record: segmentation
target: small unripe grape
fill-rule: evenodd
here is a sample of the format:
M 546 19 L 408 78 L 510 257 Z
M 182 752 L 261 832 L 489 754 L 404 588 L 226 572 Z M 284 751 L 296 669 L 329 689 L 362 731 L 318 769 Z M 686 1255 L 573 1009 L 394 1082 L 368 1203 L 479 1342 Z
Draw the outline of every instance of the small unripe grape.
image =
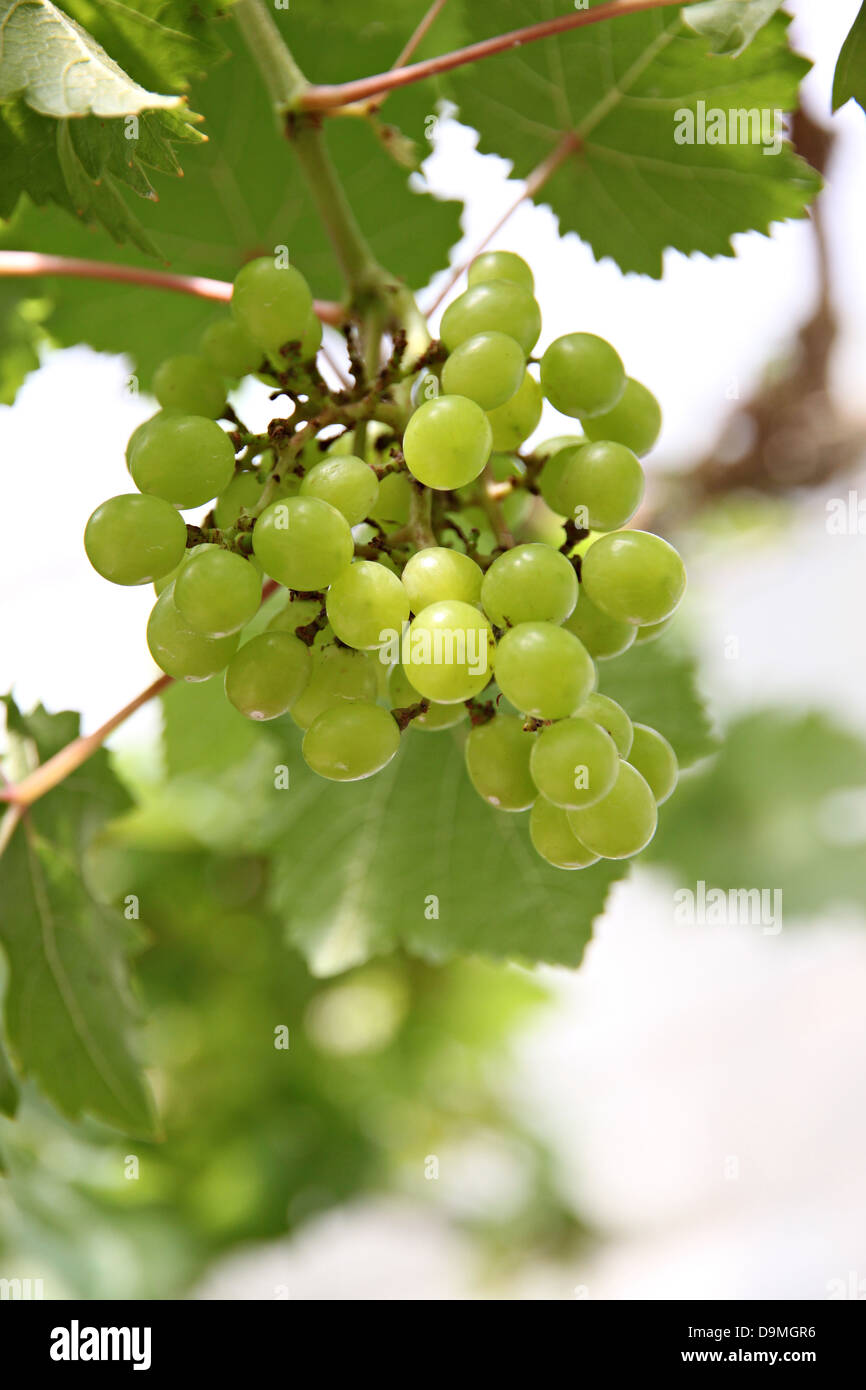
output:
M 427 732 L 436 732 L 456 726 L 467 717 L 466 707 L 462 704 L 440 704 L 429 700 L 427 710 L 422 714 L 416 715 L 407 727 Z M 387 694 L 392 710 L 403 709 L 417 705 L 421 697 L 418 691 L 410 684 L 401 663 L 391 667 L 388 679 Z
M 444 395 L 424 403 L 413 414 L 404 433 L 403 450 L 407 466 L 416 479 L 425 485 L 438 490 L 451 490 L 469 483 L 480 475 L 491 453 L 492 441 L 491 428 L 484 413 L 476 403 L 465 397 Z
M 238 646 L 238 635 L 214 637 L 197 632 L 186 623 L 174 603 L 174 585 L 170 585 L 159 596 L 151 612 L 147 627 L 147 644 L 155 662 L 166 673 L 176 678 L 191 681 L 202 681 L 224 669 Z
M 539 308 L 531 293 L 512 282 L 504 280 L 491 280 L 472 286 L 450 304 L 443 314 L 439 334 L 449 353 L 473 335 L 494 331 L 503 332 L 516 340 L 526 356 L 530 354 L 541 332 L 541 317 Z
M 422 610 L 413 620 L 403 641 L 402 658 L 407 677 L 420 694 L 439 703 L 456 703 L 472 698 L 486 686 L 490 679 L 494 642 L 492 630 L 485 616 L 475 607 L 456 599 L 437 602 Z
M 581 869 L 598 862 L 600 856 L 581 843 L 571 829 L 566 811 L 547 800 L 543 795 L 539 795 L 530 812 L 529 825 L 531 842 L 537 853 L 552 866 L 568 870 Z
M 308 683 L 290 709 L 290 717 L 301 729 L 307 729 L 321 712 L 327 709 L 355 700 L 375 701 L 378 692 L 377 679 L 378 662 L 370 654 L 335 645 L 312 649 L 312 667 Z
M 150 420 L 143 431 L 136 431 L 127 450 L 129 470 L 139 491 L 161 497 L 181 509 L 196 507 L 210 501 L 226 489 L 234 473 L 234 450 L 226 433 L 212 420 L 196 415 L 179 415 L 161 412 Z
M 516 812 L 528 809 L 537 797 L 537 788 L 530 774 L 530 758 L 535 741 L 535 734 L 524 731 L 522 719 L 515 715 L 499 714 L 492 719 L 473 728 L 467 738 L 465 748 L 466 767 L 473 786 L 488 803 L 504 811 Z
M 295 635 L 298 627 L 306 627 L 320 615 L 323 606 L 322 601 L 317 598 L 311 599 L 302 599 L 288 594 L 284 603 L 268 622 L 268 630 L 285 631 Z
M 364 701 L 354 701 L 324 710 L 307 729 L 302 746 L 304 759 L 313 771 L 329 780 L 342 781 L 355 781 L 371 776 L 386 766 L 396 754 L 400 740 L 400 731 L 392 715 L 378 705 Z
M 579 594 L 575 570 L 565 556 L 542 544 L 519 545 L 497 556 L 484 576 L 481 591 L 481 599 L 485 612 L 496 627 L 511 627 L 524 622 L 562 623 L 574 609 Z
M 633 726 L 633 741 L 628 757 L 629 763 L 642 775 L 652 791 L 657 803 L 661 804 L 669 798 L 676 786 L 678 778 L 678 764 L 675 752 L 667 739 L 656 730 L 643 724 L 637 723 Z
M 576 608 L 564 625 L 579 638 L 595 660 L 609 659 L 621 654 L 634 643 L 638 629 L 632 624 L 615 620 L 594 605 L 585 591 L 581 591 Z
M 409 601 L 400 579 L 377 561 L 358 560 L 344 569 L 332 583 L 327 595 L 327 615 L 336 636 L 349 646 L 363 650 L 378 649 L 395 634 L 399 638 L 409 615 Z
M 324 458 L 309 470 L 301 483 L 300 489 L 301 495 L 316 497 L 329 503 L 342 513 L 351 528 L 370 516 L 375 505 L 379 490 L 378 480 L 372 468 L 360 458 L 349 455 Z
M 542 719 L 562 719 L 574 714 L 590 693 L 595 682 L 595 670 L 592 660 L 578 639 L 562 628 L 549 623 L 526 622 L 509 629 L 502 637 L 497 647 L 495 668 L 496 680 L 507 700 L 523 713 Z
M 271 503 L 257 519 L 253 532 L 254 551 L 267 574 L 289 588 L 307 591 L 322 589 L 331 583 L 350 562 L 354 552 L 354 544 L 350 528 L 342 514 L 328 503 L 313 497 L 299 496 Z
M 517 449 L 535 430 L 541 418 L 543 407 L 543 398 L 541 388 L 532 375 L 526 371 L 519 389 L 506 403 L 486 414 L 492 430 L 493 449 L 505 452 Z
M 612 410 L 587 419 L 584 426 L 587 436 L 594 440 L 612 440 L 623 444 L 640 457 L 652 449 L 660 433 L 662 421 L 661 409 L 654 395 L 642 384 L 631 378 L 627 378 L 622 396 Z
M 601 531 L 612 531 L 625 525 L 635 513 L 643 497 L 645 482 L 644 474 L 637 456 L 625 446 L 609 441 L 598 441 L 563 450 L 550 459 L 542 471 L 541 488 L 544 499 L 553 510 L 575 521 L 578 526 Z
M 245 265 L 235 278 L 231 306 L 232 315 L 249 336 L 269 354 L 280 360 L 280 351 L 288 342 L 301 341 L 309 325 L 309 317 L 312 310 L 312 294 L 302 274 L 292 266 L 278 267 L 272 257 L 261 257 Z
M 468 269 L 467 280 L 470 287 L 491 280 L 509 281 L 518 285 L 530 294 L 534 294 L 534 278 L 531 268 L 521 257 L 511 251 L 486 251 L 475 257 Z
M 187 536 L 185 524 L 175 508 L 159 497 L 128 494 L 108 499 L 95 509 L 87 523 L 84 535 L 84 547 L 90 562 L 100 575 L 114 583 L 125 585 L 140 585 L 160 579 L 179 565 L 184 555 Z
M 309 362 L 315 358 L 321 346 L 323 337 L 323 324 L 312 308 L 300 340 L 300 354 L 302 362 Z
M 629 530 L 605 535 L 594 542 L 583 558 L 581 583 L 593 602 L 612 617 L 641 626 L 661 622 L 675 611 L 685 591 L 686 579 L 683 563 L 677 551 L 660 537 L 643 531 Z
M 309 648 L 290 633 L 269 631 L 255 637 L 240 647 L 229 663 L 225 677 L 226 694 L 230 702 L 246 717 L 260 721 L 273 719 L 287 712 L 306 686 L 312 664 Z
M 557 338 L 546 350 L 541 361 L 541 383 L 544 394 L 554 407 L 564 414 L 577 417 L 590 417 L 611 410 L 624 392 L 626 378 L 621 360 L 613 347 L 598 336 L 586 333 L 573 333 Z
M 525 355 L 520 345 L 506 334 L 496 331 L 490 331 L 468 338 L 455 348 L 442 367 L 442 387 L 445 393 L 468 397 L 487 412 L 502 406 L 513 397 L 520 387 L 525 375 Z
M 567 808 L 586 806 L 598 800 L 611 789 L 617 777 L 619 757 L 616 745 L 612 737 L 589 718 L 581 716 L 562 720 L 545 727 L 538 736 L 533 748 L 530 767 L 536 787 L 555 805 Z
M 241 510 L 251 511 L 259 501 L 264 486 L 255 472 L 236 472 L 227 488 L 220 495 L 216 502 L 214 510 L 214 520 L 217 527 L 224 529 L 236 524 L 240 516 Z
M 237 322 L 228 316 L 210 324 L 203 332 L 200 341 L 201 355 L 225 377 L 236 379 L 256 372 L 262 363 L 263 351 Z
M 617 778 L 612 789 L 602 798 L 591 806 L 567 812 L 569 825 L 575 835 L 590 849 L 605 858 L 615 859 L 629 858 L 641 851 L 653 837 L 657 823 L 657 806 L 651 790 L 643 777 L 628 762 L 620 761 Z
M 620 757 L 628 758 L 633 739 L 633 724 L 626 711 L 614 699 L 594 691 L 579 709 L 579 715 L 583 718 L 593 721 L 609 734 L 615 744 Z
M 671 614 L 670 616 L 656 623 L 640 625 L 636 628 L 635 645 L 640 646 L 656 641 L 672 624 L 675 614 Z
M 155 371 L 153 381 L 153 391 L 163 409 L 193 415 L 215 418 L 221 414 L 226 402 L 226 392 L 223 379 L 203 357 L 191 354 L 181 354 L 164 360 Z
M 387 527 L 404 525 L 408 519 L 412 495 L 412 485 L 407 472 L 394 472 L 385 475 L 380 481 L 377 498 L 373 509 L 370 514 L 372 519 Z
M 479 600 L 484 576 L 480 568 L 470 557 L 446 547 L 428 547 L 413 554 L 403 569 L 402 582 L 410 603 L 411 611 L 416 614 L 433 603 L 454 599 L 473 605 Z
M 213 544 L 202 544 L 194 550 L 175 583 L 174 601 L 184 621 L 196 631 L 213 636 L 226 636 L 239 630 L 257 613 L 261 600 L 261 578 L 254 566 L 244 557 Z

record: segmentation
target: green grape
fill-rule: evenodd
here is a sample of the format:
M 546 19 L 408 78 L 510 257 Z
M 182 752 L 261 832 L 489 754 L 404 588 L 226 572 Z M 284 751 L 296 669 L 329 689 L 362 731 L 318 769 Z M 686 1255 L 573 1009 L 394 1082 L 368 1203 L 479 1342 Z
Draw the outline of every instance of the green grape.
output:
M 158 596 L 168 587 L 175 582 L 182 569 L 186 564 L 191 552 L 189 550 L 185 550 L 179 563 L 165 575 L 160 577 L 155 580 L 153 586 L 156 596 Z
M 481 602 L 492 623 L 498 627 L 510 627 L 526 622 L 562 623 L 574 609 L 578 596 L 578 586 L 575 570 L 565 556 L 542 544 L 518 545 L 498 556 L 484 575 L 481 591 Z
M 138 585 L 158 580 L 180 564 L 184 554 L 187 536 L 185 524 L 175 508 L 161 498 L 136 494 L 125 494 L 108 499 L 95 509 L 87 522 L 84 534 L 84 548 L 93 568 L 106 579 L 121 585 Z
M 127 452 L 129 470 L 140 492 L 158 496 L 182 509 L 195 507 L 210 501 L 226 489 L 234 473 L 234 450 L 228 435 L 212 420 L 202 416 L 161 413 L 149 420 L 147 430 L 140 435 L 136 430 Z
M 626 378 L 621 360 L 613 347 L 599 336 L 586 333 L 573 333 L 557 338 L 546 350 L 541 361 L 541 382 L 544 394 L 553 406 L 563 414 L 578 417 L 591 417 L 611 410 L 623 394 Z
M 594 691 L 579 709 L 580 717 L 593 721 L 608 733 L 613 740 L 621 757 L 627 758 L 631 749 L 633 737 L 633 727 L 631 719 L 621 705 L 607 696 Z
M 259 501 L 264 486 L 255 472 L 244 471 L 236 473 L 217 500 L 214 509 L 214 523 L 221 529 L 225 529 L 236 524 L 242 510 L 251 511 Z
M 491 331 L 472 336 L 457 346 L 445 362 L 441 373 L 442 388 L 447 393 L 471 398 L 482 410 L 488 412 L 504 405 L 519 390 L 525 374 L 525 355 L 520 345 L 506 334 L 496 331 Z
M 257 519 L 253 532 L 253 550 L 268 575 L 289 588 L 308 591 L 324 588 L 350 563 L 354 552 L 354 544 L 350 528 L 341 513 L 328 503 L 317 498 L 299 496 L 271 503 Z
M 513 534 L 519 531 L 532 514 L 533 508 L 533 496 L 520 486 L 516 486 L 502 500 L 501 504 L 503 516 L 508 528 Z
M 656 623 L 640 625 L 636 631 L 635 645 L 644 645 L 654 641 L 662 635 L 672 624 L 675 614 L 671 614 L 670 616 Z
M 413 413 L 406 428 L 403 441 L 403 452 L 409 470 L 421 483 L 437 490 L 449 490 L 465 485 L 480 475 L 491 453 L 492 441 L 491 428 L 483 411 L 475 402 L 461 396 L 444 395 L 424 403 Z
M 301 729 L 307 729 L 321 712 L 354 700 L 375 701 L 378 693 L 377 678 L 378 661 L 368 654 L 335 645 L 312 648 L 312 668 L 308 684 L 289 710 L 292 719 Z
M 308 728 L 303 739 L 302 753 L 309 767 L 320 776 L 334 781 L 357 781 L 375 774 L 385 767 L 396 754 L 400 740 L 399 727 L 390 713 L 374 703 L 363 701 L 354 701 L 324 710 Z
M 239 324 L 228 316 L 214 321 L 204 331 L 200 340 L 201 355 L 225 377 L 236 379 L 255 373 L 262 363 L 263 352 Z
M 308 362 L 315 359 L 321 346 L 323 337 L 323 324 L 312 308 L 300 339 L 300 354 L 302 362 Z
M 312 306 L 312 296 L 308 285 L 302 274 L 292 266 L 278 267 L 272 257 L 261 257 L 246 264 L 235 278 L 230 308 L 234 319 L 261 348 L 279 360 L 281 348 L 290 342 L 301 341 L 308 324 Z
M 131 465 L 132 457 L 137 449 L 144 441 L 154 423 L 165 418 L 163 413 L 159 412 L 139 424 L 131 433 L 127 443 L 125 455 L 128 469 Z
M 660 407 L 654 395 L 642 384 L 631 378 L 626 378 L 625 388 L 618 402 L 611 410 L 588 419 L 585 425 L 586 434 L 593 440 L 613 440 L 626 446 L 641 457 L 652 449 L 660 433 L 662 420 Z
M 541 317 L 539 308 L 531 293 L 512 282 L 504 280 L 491 280 L 472 286 L 449 305 L 441 320 L 440 337 L 448 351 L 452 352 L 465 340 L 478 334 L 494 331 L 505 333 L 517 341 L 526 356 L 530 354 L 541 332 Z
M 402 658 L 408 679 L 420 694 L 439 703 L 456 703 L 472 698 L 486 686 L 490 678 L 494 642 L 492 630 L 486 618 L 477 608 L 457 599 L 435 602 L 417 614 L 404 637 Z
M 550 459 L 562 450 L 583 444 L 587 441 L 581 435 L 562 435 L 543 441 L 535 446 L 533 452 L 536 457 L 545 460 Z
M 433 399 L 441 394 L 441 367 L 426 367 L 416 375 L 411 387 L 409 402 L 413 410 L 426 401 Z
M 324 458 L 309 470 L 300 485 L 300 495 L 316 497 L 331 504 L 344 516 L 350 527 L 357 525 L 372 513 L 379 491 L 378 479 L 372 468 L 360 458 L 350 455 Z
M 506 403 L 486 413 L 492 432 L 493 448 L 498 451 L 508 451 L 516 449 L 532 434 L 540 422 L 543 406 L 543 398 L 541 388 L 530 373 L 526 371 L 519 389 Z
M 613 859 L 628 858 L 640 852 L 652 840 L 657 824 L 657 806 L 651 790 L 645 780 L 629 763 L 621 761 L 613 788 L 600 800 L 589 807 L 567 811 L 568 824 L 573 832 L 587 848 L 604 858 Z
M 552 866 L 568 870 L 581 869 L 599 861 L 599 856 L 581 843 L 571 829 L 566 811 L 547 800 L 543 795 L 539 795 L 530 812 L 529 825 L 531 842 L 537 853 Z
M 185 414 L 215 418 L 221 415 L 226 402 L 226 391 L 223 379 L 203 357 L 191 354 L 182 354 L 165 359 L 156 369 L 153 379 L 153 391 L 163 409 Z
M 534 294 L 534 280 L 532 270 L 524 260 L 513 252 L 505 251 L 486 251 L 475 257 L 468 269 L 467 278 L 469 287 L 492 280 L 513 282 L 518 285 L 530 294 Z
M 378 649 L 395 635 L 394 641 L 402 635 L 403 625 L 409 618 L 409 601 L 400 579 L 377 561 L 357 560 L 343 570 L 331 584 L 326 601 L 327 615 L 335 635 L 348 646 L 363 650 Z
M 178 577 L 174 589 L 174 602 L 184 621 L 192 630 L 212 636 L 226 636 L 239 630 L 257 613 L 261 600 L 261 578 L 254 566 L 241 555 L 207 543 L 196 547 Z
M 456 726 L 467 717 L 466 707 L 462 704 L 441 704 L 431 701 L 427 710 L 423 713 L 414 717 L 408 727 L 417 728 L 423 731 L 436 732 Z M 393 710 L 403 709 L 417 704 L 420 698 L 419 693 L 408 680 L 402 665 L 398 663 L 389 670 L 387 685 L 387 697 Z
M 384 476 L 380 481 L 376 503 L 370 514 L 372 519 L 387 527 L 404 525 L 408 520 L 412 495 L 412 485 L 406 472 L 393 472 Z
M 230 702 L 246 717 L 260 721 L 273 719 L 286 713 L 308 683 L 312 661 L 308 647 L 295 637 L 285 632 L 268 631 L 255 637 L 240 647 L 229 663 L 225 677 L 226 694 Z
M 478 565 L 468 556 L 444 547 L 428 547 L 413 554 L 403 568 L 402 581 L 412 612 L 416 614 L 432 604 L 447 600 L 457 600 L 472 605 L 479 601 L 484 576 Z
M 545 464 L 540 481 L 542 496 L 553 510 L 573 520 L 578 527 L 606 532 L 620 528 L 631 518 L 642 500 L 645 482 L 643 470 L 635 454 L 625 446 L 609 441 L 599 441 L 561 450 Z
M 659 805 L 665 802 L 675 789 L 678 778 L 678 764 L 675 752 L 667 739 L 656 730 L 643 724 L 635 723 L 633 727 L 634 737 L 627 761 L 643 776 Z
M 619 621 L 608 616 L 593 603 L 585 591 L 581 591 L 577 606 L 565 623 L 565 627 L 580 639 L 595 661 L 614 657 L 626 651 L 634 642 L 638 629 L 632 624 Z
M 656 535 L 638 530 L 629 530 L 603 535 L 587 550 L 582 563 L 581 582 L 593 602 L 609 616 L 641 626 L 658 623 L 674 613 L 682 598 L 687 583 L 682 558 L 673 547 Z
M 174 600 L 174 587 L 172 583 L 158 598 L 151 612 L 147 626 L 147 643 L 153 659 L 162 670 L 172 677 L 192 681 L 202 681 L 224 669 L 238 646 L 238 634 L 220 637 L 214 637 L 200 633 L 189 627 L 176 607 Z
M 551 802 L 559 807 L 574 808 L 590 805 L 609 792 L 617 778 L 619 758 L 615 741 L 589 717 L 573 717 L 552 724 L 542 730 L 533 747 L 530 768 L 536 787 Z
M 542 719 L 560 719 L 573 715 L 591 692 L 595 679 L 595 668 L 586 650 L 573 634 L 550 623 L 525 622 L 509 629 L 500 640 L 496 652 L 495 675 L 502 693 L 520 712 Z
M 305 627 L 318 618 L 322 610 L 323 604 L 319 599 L 302 599 L 288 595 L 287 600 L 268 622 L 268 630 L 289 632 L 295 634 L 298 627 Z
M 527 810 L 537 798 L 537 790 L 530 773 L 530 758 L 535 741 L 535 734 L 524 731 L 522 718 L 514 715 L 500 714 L 490 720 L 473 728 L 466 739 L 465 756 L 467 771 L 475 789 L 484 800 L 501 810 L 515 812 Z

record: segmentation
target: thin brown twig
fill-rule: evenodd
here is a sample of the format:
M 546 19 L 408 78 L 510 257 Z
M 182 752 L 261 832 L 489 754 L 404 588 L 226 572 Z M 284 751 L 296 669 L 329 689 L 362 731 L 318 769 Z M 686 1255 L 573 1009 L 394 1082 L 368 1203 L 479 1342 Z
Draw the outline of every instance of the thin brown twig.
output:
M 611 0 L 604 4 L 495 36 L 448 53 L 365 78 L 340 84 L 309 85 L 298 97 L 297 109 L 309 111 L 326 111 L 363 102 L 370 98 L 525 44 L 608 19 L 674 4 L 684 5 L 693 4 L 697 0 Z
M 48 276 L 110 281 L 168 290 L 210 300 L 227 302 L 232 298 L 232 282 L 81 258 L 14 250 L 1 250 L 0 255 L 0 277 L 34 278 Z M 314 301 L 314 310 L 324 323 L 339 324 L 345 315 L 341 305 L 328 301 Z
M 477 246 L 470 257 L 451 271 L 443 287 L 425 312 L 428 317 L 436 310 L 468 269 L 472 262 L 488 245 L 493 238 L 504 226 L 525 200 L 534 198 L 554 172 L 563 164 L 570 154 L 577 152 L 580 147 L 580 139 L 573 131 L 567 131 L 551 152 L 527 177 L 522 191 L 518 197 L 506 210 Z
M 409 61 L 418 48 L 447 2 L 447 0 L 434 0 L 391 66 L 391 71 L 404 67 Z M 385 92 L 363 104 L 363 110 L 369 115 L 373 115 L 379 111 L 387 98 L 389 93 Z

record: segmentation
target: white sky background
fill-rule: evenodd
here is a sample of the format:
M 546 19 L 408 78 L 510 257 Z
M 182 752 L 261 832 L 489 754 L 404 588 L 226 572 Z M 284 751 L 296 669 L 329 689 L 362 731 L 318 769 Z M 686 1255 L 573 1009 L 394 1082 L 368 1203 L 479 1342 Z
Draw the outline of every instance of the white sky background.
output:
M 826 924 L 767 938 L 746 931 L 687 934 L 670 926 L 670 889 L 642 874 L 619 888 L 581 973 L 547 972 L 563 1002 L 521 1046 L 504 1084 L 559 1154 L 564 1186 L 615 1238 L 587 1270 L 534 1270 L 516 1291 L 520 1297 L 573 1297 L 573 1286 L 588 1285 L 590 1297 L 823 1297 L 828 1280 L 856 1269 L 866 1279 L 866 1212 L 861 1188 L 866 1122 L 859 1100 L 866 1081 L 866 940 L 862 922 Z M 152 591 L 111 587 L 88 567 L 81 540 L 86 517 L 101 500 L 130 487 L 123 460 L 124 441 L 153 405 L 127 396 L 125 363 L 81 348 L 58 354 L 27 383 L 14 409 L 0 409 L 0 454 L 4 469 L 4 539 L 0 554 L 0 690 L 14 686 L 22 702 L 80 709 L 90 730 L 138 692 L 155 674 L 143 637 Z M 610 262 L 599 265 L 573 235 L 560 239 L 549 211 L 524 205 L 494 243 L 520 252 L 532 263 L 545 320 L 542 344 L 563 332 L 584 328 L 611 338 L 632 373 L 656 390 L 666 415 L 658 462 L 687 465 L 727 414 L 732 385 L 745 395 L 809 310 L 815 286 L 810 239 L 801 223 L 738 239 L 735 261 L 669 256 L 663 283 L 622 275 Z M 827 537 L 823 496 L 804 499 L 792 531 L 764 544 L 751 539 L 690 554 L 689 619 L 698 631 L 712 705 L 722 718 L 747 706 L 781 703 L 824 705 L 866 733 L 863 603 L 866 537 Z M 288 1280 L 294 1296 L 456 1297 L 475 1288 L 466 1248 L 442 1221 L 411 1203 L 376 1201 L 330 1217 L 298 1240 L 229 1264 L 208 1290 L 222 1297 L 248 1297 Z M 840 137 L 827 200 L 843 338 L 836 365 L 836 388 L 854 412 L 866 413 L 866 258 L 863 254 L 866 118 L 852 103 L 834 121 Z M 472 134 L 444 121 L 427 172 L 436 191 L 466 199 L 462 260 L 517 194 L 502 161 L 476 155 Z M 806 87 L 813 110 L 828 119 L 832 65 L 860 0 L 796 0 L 795 43 L 817 63 Z M 151 708 L 116 735 L 115 744 L 139 743 L 156 725 Z M 724 640 L 733 633 L 741 642 L 738 660 L 725 660 Z M 728 1182 L 722 1165 L 739 1155 L 742 1176 Z M 474 1171 L 495 1174 L 497 1160 L 481 1155 Z

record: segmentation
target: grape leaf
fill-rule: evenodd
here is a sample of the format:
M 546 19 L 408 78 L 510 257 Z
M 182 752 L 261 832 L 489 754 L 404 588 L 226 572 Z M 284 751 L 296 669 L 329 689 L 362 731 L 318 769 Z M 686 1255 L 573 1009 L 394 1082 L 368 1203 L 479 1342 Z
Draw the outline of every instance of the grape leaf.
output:
M 656 641 L 633 648 L 614 660 L 599 663 L 599 682 L 601 691 L 622 704 L 634 721 L 647 724 L 662 733 L 673 746 L 681 767 L 687 767 L 716 750 L 717 743 L 712 734 L 706 710 L 697 689 L 695 662 L 687 653 L 679 648 L 669 635 Z
M 8 281 L 0 281 L 0 322 L 3 326 L 0 335 L 0 404 L 12 404 L 25 377 L 39 366 L 39 348 L 45 337 L 41 323 L 50 307 L 44 300 L 22 297 L 21 288 Z
M 12 1118 L 15 1116 L 20 1096 L 18 1084 L 12 1069 L 5 1046 L 0 1037 L 0 1113 Z
M 841 49 L 835 70 L 832 97 L 832 107 L 834 112 L 853 97 L 866 112 L 866 2 L 858 13 Z
M 662 809 L 658 831 L 646 855 L 673 870 L 684 885 L 703 881 L 708 887 L 781 889 L 785 914 L 798 915 L 822 911 L 835 904 L 866 904 L 862 845 L 837 834 L 839 822 L 851 821 L 843 803 L 835 815 L 827 815 L 833 796 L 852 788 L 859 797 L 866 786 L 866 744 L 820 715 L 798 716 L 763 711 L 738 721 L 726 733 L 717 757 L 706 767 L 682 779 L 675 794 Z
M 511 159 L 516 177 L 524 178 L 558 150 L 561 160 L 537 196 L 557 214 L 562 232 L 575 231 L 590 244 L 597 259 L 610 255 L 621 268 L 660 277 L 664 249 L 733 256 L 731 235 L 751 229 L 768 233 L 771 221 L 804 216 L 806 204 L 821 186 L 819 176 L 786 145 L 770 158 L 761 143 L 676 144 L 675 129 L 685 131 L 688 112 L 701 128 L 698 100 L 709 110 L 766 112 L 768 122 L 775 110 L 792 110 L 808 62 L 790 52 L 786 43 L 787 20 L 779 14 L 761 29 L 744 53 L 723 62 L 706 51 L 706 40 L 687 28 L 678 10 L 666 9 L 627 16 L 522 46 L 451 74 L 461 118 L 480 132 L 479 149 Z M 517 28 L 564 11 L 562 0 L 500 0 L 495 13 L 496 28 Z M 490 36 L 492 21 L 486 0 L 464 0 L 473 40 Z M 570 135 L 578 144 L 572 153 L 563 153 L 563 140 Z
M 0 939 L 10 968 L 5 1001 L 6 1036 L 17 1071 L 33 1077 L 62 1113 L 74 1117 L 87 1112 L 129 1133 L 148 1134 L 154 1129 L 148 1090 L 127 1042 L 133 1015 L 126 991 L 124 956 L 130 926 L 117 910 L 95 900 L 87 889 L 86 856 L 91 843 L 106 821 L 129 805 L 129 798 L 109 768 L 108 755 L 102 750 L 34 806 L 12 832 L 0 863 Z M 7 696 L 7 732 L 19 751 L 24 744 L 43 762 L 78 732 L 78 718 L 68 712 L 50 717 L 42 708 L 25 717 Z
M 758 32 L 780 8 L 784 0 L 707 0 L 703 3 L 683 8 L 683 17 L 688 26 L 711 41 L 711 51 L 717 55 L 736 56 L 746 48 Z
M 139 215 L 148 234 L 156 239 L 174 271 L 231 279 L 244 261 L 277 245 L 285 245 L 320 297 L 336 297 L 343 289 L 318 217 L 287 142 L 276 129 L 267 96 L 238 36 L 229 28 L 233 55 L 192 90 L 195 107 L 205 113 L 209 144 L 191 149 L 184 163 L 184 180 L 160 180 L 158 205 L 144 203 Z M 336 165 L 361 226 L 381 262 L 412 285 L 424 284 L 447 260 L 448 249 L 459 238 L 459 203 L 439 200 L 420 190 L 415 177 L 383 155 L 375 134 L 366 122 L 347 119 L 331 122 L 326 135 Z M 48 323 L 53 337 L 64 346 L 84 341 L 101 350 L 131 352 L 144 381 L 167 351 L 193 350 L 204 325 L 226 310 L 187 297 L 136 287 L 66 281 L 39 285 L 57 306 Z M 389 66 L 405 36 L 401 30 L 362 26 L 361 36 L 372 30 L 368 48 L 351 28 L 324 24 L 317 8 L 298 3 L 285 18 L 300 57 L 313 57 L 314 44 L 321 44 L 319 63 L 328 62 L 329 73 L 355 75 L 359 47 L 375 66 Z M 148 258 L 127 252 L 120 256 L 108 237 L 76 226 L 52 210 L 40 211 L 24 206 L 0 239 L 0 244 L 147 265 Z M 424 113 L 435 109 L 435 94 L 423 83 L 421 89 L 392 102 L 393 116 L 405 116 L 410 135 L 424 137 Z

